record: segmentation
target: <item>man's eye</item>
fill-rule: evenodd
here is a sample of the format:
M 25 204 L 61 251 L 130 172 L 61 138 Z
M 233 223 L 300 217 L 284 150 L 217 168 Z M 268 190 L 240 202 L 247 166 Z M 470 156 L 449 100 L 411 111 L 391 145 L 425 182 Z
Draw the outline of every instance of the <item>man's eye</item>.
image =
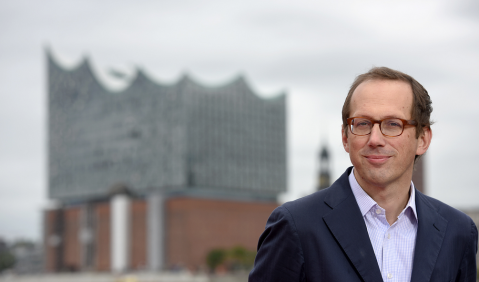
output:
M 402 123 L 398 121 L 388 121 L 387 124 L 388 127 L 402 127 Z
M 356 124 L 357 127 L 364 127 L 369 126 L 370 122 L 366 121 L 358 121 Z

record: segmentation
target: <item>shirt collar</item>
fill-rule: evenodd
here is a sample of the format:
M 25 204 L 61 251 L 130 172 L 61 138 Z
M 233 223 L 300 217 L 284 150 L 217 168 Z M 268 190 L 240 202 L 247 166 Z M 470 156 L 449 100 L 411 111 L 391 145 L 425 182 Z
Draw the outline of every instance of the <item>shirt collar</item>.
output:
M 377 204 L 361 187 L 357 181 L 354 175 L 354 167 L 349 176 L 349 180 L 352 191 L 360 209 L 363 217 L 369 212 L 371 208 Z M 409 208 L 411 209 L 417 221 L 417 216 L 415 200 L 415 188 L 413 182 L 411 181 L 410 191 L 411 191 L 409 199 L 407 204 L 405 208 L 402 213 Z

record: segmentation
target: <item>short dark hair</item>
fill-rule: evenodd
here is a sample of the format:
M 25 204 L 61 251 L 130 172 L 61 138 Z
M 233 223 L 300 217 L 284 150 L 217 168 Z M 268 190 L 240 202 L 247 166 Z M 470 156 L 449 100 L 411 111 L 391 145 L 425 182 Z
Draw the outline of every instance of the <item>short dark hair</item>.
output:
M 396 80 L 403 81 L 410 84 L 413 94 L 413 102 L 411 116 L 417 123 L 416 128 L 416 139 L 423 133 L 424 127 L 430 128 L 433 123 L 430 119 L 431 112 L 433 111 L 431 99 L 426 89 L 417 81 L 412 77 L 402 72 L 385 67 L 374 67 L 366 73 L 357 76 L 355 80 L 351 86 L 343 106 L 342 112 L 343 127 L 347 135 L 347 118 L 349 118 L 350 112 L 350 104 L 353 93 L 360 84 L 366 81 L 375 80 Z

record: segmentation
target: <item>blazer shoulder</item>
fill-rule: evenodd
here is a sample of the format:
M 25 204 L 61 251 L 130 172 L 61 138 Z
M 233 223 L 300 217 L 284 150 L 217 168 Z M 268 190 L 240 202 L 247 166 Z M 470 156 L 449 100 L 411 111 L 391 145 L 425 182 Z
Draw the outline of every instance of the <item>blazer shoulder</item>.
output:
M 290 213 L 283 205 L 275 209 L 270 216 L 266 224 L 266 228 L 259 238 L 254 266 L 249 275 L 249 282 L 282 281 L 305 281 L 304 264 L 304 255 L 300 239 L 298 233 L 295 221 Z
M 335 206 L 339 204 L 347 198 L 351 196 L 354 196 L 351 190 L 349 182 L 349 175 L 351 172 L 352 166 L 345 171 L 342 176 L 335 181 L 330 187 L 313 193 L 309 195 L 281 205 L 288 210 L 293 217 L 299 216 L 304 217 L 312 213 L 317 216 L 330 212 Z
M 318 202 L 324 202 L 325 198 L 326 197 L 328 193 L 330 188 L 328 188 L 323 190 L 315 192 L 309 195 L 299 198 L 295 200 L 284 203 L 282 206 L 289 210 L 293 209 L 291 210 L 303 209 L 312 205 L 317 205 Z
M 330 209 L 325 203 L 330 196 L 331 193 L 334 192 L 332 186 L 323 190 L 315 192 L 311 194 L 295 200 L 287 202 L 282 205 L 293 217 L 298 216 L 302 216 L 309 213 L 313 212 L 317 213 L 323 211 L 329 211 Z

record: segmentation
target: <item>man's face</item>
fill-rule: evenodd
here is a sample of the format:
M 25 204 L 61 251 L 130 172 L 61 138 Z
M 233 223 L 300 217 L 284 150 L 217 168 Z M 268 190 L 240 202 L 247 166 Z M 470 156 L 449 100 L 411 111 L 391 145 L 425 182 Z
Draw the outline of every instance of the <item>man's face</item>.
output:
M 396 137 L 387 137 L 382 134 L 378 124 L 374 124 L 370 135 L 356 136 L 349 131 L 347 137 L 343 128 L 342 139 L 344 148 L 350 155 L 351 161 L 355 168 L 355 175 L 360 185 L 369 185 L 380 187 L 385 187 L 392 183 L 407 183 L 411 182 L 415 155 L 421 155 L 425 153 L 430 142 L 431 133 L 429 129 L 416 140 L 416 127 L 405 127 L 403 133 Z M 350 117 L 368 117 L 375 120 L 380 120 L 391 117 L 410 120 L 413 97 L 412 89 L 408 83 L 402 81 L 388 80 L 370 80 L 360 84 L 353 93 L 350 105 Z

